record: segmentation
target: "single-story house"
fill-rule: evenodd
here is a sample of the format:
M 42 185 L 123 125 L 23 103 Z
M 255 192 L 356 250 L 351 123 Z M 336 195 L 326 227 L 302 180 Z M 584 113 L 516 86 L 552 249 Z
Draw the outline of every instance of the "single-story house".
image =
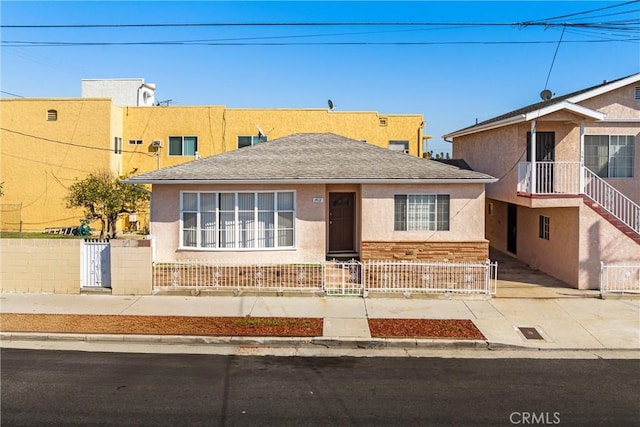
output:
M 152 185 L 151 216 L 151 233 L 156 241 L 156 261 L 201 260 L 240 263 L 308 263 L 348 257 L 363 260 L 402 260 L 485 261 L 489 256 L 484 227 L 485 185 L 497 181 L 492 176 L 425 159 L 415 157 L 330 133 L 299 133 L 235 151 L 221 154 L 131 177 L 125 182 Z

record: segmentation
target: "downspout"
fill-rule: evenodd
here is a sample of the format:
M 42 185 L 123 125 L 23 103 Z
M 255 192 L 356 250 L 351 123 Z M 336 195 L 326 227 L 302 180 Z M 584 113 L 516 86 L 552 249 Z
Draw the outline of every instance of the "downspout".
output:
M 536 144 L 536 120 L 532 120 L 531 127 L 531 194 L 536 194 L 536 181 L 537 183 L 536 174 L 536 151 L 537 153 Z

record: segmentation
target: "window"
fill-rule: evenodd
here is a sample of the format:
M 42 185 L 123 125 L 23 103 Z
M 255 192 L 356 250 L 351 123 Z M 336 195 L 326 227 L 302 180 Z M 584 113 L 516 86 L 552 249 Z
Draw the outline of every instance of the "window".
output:
M 585 135 L 584 160 L 585 166 L 595 173 L 599 176 L 605 178 L 614 178 L 618 177 L 627 178 L 634 176 L 634 162 L 635 140 L 634 136 L 626 135 Z
M 122 138 L 120 137 L 114 137 L 114 153 L 117 154 L 121 154 L 122 152 Z
M 394 196 L 394 230 L 399 231 L 449 231 L 449 213 L 450 195 L 426 195 L 398 195 Z
M 257 136 L 238 136 L 237 139 L 238 144 L 238 148 L 242 148 L 258 144 L 263 142 L 267 142 L 267 136 L 265 135 L 259 135 Z
M 182 247 L 222 249 L 292 248 L 294 244 L 294 192 L 232 192 L 210 193 L 183 192 L 181 196 L 181 220 Z
M 640 100 L 640 86 L 636 86 L 638 87 L 635 87 L 635 100 Z
M 540 238 L 545 240 L 549 240 L 549 236 L 550 232 L 549 227 L 550 222 L 550 218 L 546 216 L 540 215 L 539 218 L 539 236 Z
M 57 110 L 53 109 L 51 109 L 47 111 L 47 120 L 50 121 L 57 121 L 58 115 Z
M 129 140 L 129 144 L 132 145 L 143 145 L 143 140 Z
M 388 148 L 393 151 L 405 152 L 406 154 L 408 151 L 409 145 L 409 141 L 405 140 L 390 140 L 388 144 Z
M 195 156 L 198 150 L 198 142 L 196 136 L 169 136 L 169 156 Z
M 388 122 L 387 118 L 379 118 L 379 125 L 382 126 L 387 126 Z

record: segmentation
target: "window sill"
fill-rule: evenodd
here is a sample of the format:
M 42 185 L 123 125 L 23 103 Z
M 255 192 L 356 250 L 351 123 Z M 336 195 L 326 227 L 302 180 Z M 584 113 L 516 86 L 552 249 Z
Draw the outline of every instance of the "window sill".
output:
M 277 251 L 295 251 L 296 247 L 269 248 L 208 248 L 186 247 L 181 247 L 176 248 L 178 252 L 261 252 L 266 251 L 270 252 Z

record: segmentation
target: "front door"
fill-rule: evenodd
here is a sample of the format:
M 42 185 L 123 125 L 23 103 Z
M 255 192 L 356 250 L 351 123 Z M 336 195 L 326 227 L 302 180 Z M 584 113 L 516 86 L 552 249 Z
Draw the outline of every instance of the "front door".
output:
M 555 132 L 536 132 L 536 155 L 535 160 L 542 163 L 537 164 L 536 175 L 536 193 L 553 193 L 553 163 L 555 160 Z M 531 161 L 531 133 L 527 132 L 527 161 Z
M 329 193 L 329 253 L 354 252 L 355 228 L 355 193 Z
M 507 250 L 515 255 L 517 252 L 517 205 L 512 204 L 508 204 L 507 221 Z

